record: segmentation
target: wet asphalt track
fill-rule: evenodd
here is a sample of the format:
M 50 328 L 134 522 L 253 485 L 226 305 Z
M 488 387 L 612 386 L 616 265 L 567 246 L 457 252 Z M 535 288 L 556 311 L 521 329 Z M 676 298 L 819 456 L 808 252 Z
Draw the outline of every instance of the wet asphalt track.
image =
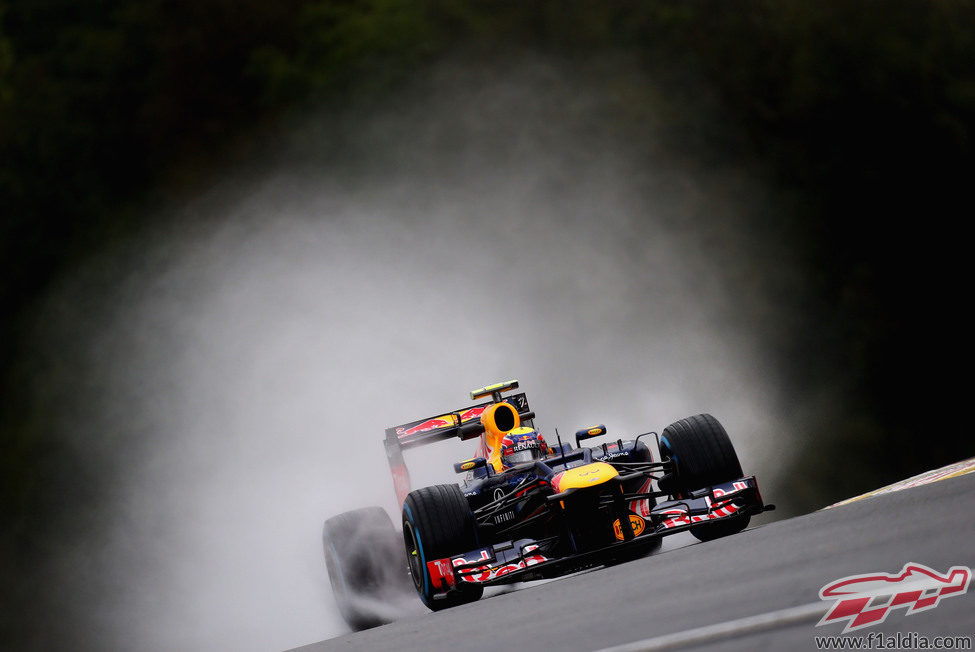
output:
M 817 593 L 824 584 L 844 576 L 872 572 L 896 573 L 908 562 L 917 562 L 942 572 L 955 565 L 975 567 L 975 473 L 763 526 L 764 516 L 753 517 L 753 527 L 740 534 L 710 543 L 693 543 L 612 568 L 601 569 L 494 596 L 456 609 L 410 617 L 369 631 L 350 634 L 300 648 L 303 652 L 346 651 L 527 650 L 592 651 L 819 602 Z M 975 636 L 975 586 L 963 595 L 942 601 L 937 608 L 906 617 L 904 609 L 892 611 L 885 623 L 856 633 L 916 633 L 929 636 Z M 722 635 L 706 643 L 679 647 L 698 651 L 737 650 L 815 650 L 815 636 L 840 634 L 840 625 L 816 627 L 818 615 L 747 634 Z

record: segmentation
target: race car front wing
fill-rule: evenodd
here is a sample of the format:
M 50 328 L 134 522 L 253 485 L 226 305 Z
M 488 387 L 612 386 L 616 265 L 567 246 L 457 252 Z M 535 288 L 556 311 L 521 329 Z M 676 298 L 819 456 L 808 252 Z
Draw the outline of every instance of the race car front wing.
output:
M 641 548 L 652 549 L 659 538 L 696 527 L 708 527 L 711 523 L 725 522 L 760 513 L 775 507 L 764 505 L 755 477 L 749 476 L 734 481 L 695 491 L 689 495 L 666 501 L 651 508 L 646 501 L 640 513 L 631 513 L 629 526 L 633 534 L 616 532 L 616 542 L 584 553 L 556 556 L 551 553 L 555 541 L 523 539 L 483 547 L 450 557 L 429 561 L 427 565 L 432 584 L 439 589 L 433 598 L 442 597 L 466 584 L 476 583 L 487 586 L 554 577 L 600 565 L 619 556 L 639 553 Z M 617 530 L 627 525 L 615 523 Z

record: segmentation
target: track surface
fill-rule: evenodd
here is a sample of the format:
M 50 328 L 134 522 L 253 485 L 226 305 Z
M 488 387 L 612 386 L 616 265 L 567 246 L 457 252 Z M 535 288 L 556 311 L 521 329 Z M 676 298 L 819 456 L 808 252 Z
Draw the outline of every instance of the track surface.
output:
M 407 618 L 376 629 L 343 636 L 300 648 L 303 652 L 399 650 L 529 650 L 593 651 L 818 602 L 818 590 L 826 583 L 845 576 L 873 572 L 895 573 L 909 562 L 918 562 L 941 572 L 958 565 L 975 567 L 975 472 L 920 487 L 857 501 L 843 506 L 747 530 L 741 534 L 708 543 L 695 543 L 622 565 L 589 572 L 495 596 L 459 608 Z M 927 636 L 975 636 L 975 590 L 974 586 L 965 595 L 943 600 L 937 608 L 906 617 L 904 609 L 894 610 L 883 624 L 861 630 L 855 634 L 914 632 Z M 814 626 L 818 617 L 763 629 L 756 633 L 723 635 L 707 643 L 681 647 L 696 650 L 816 650 L 814 636 L 840 635 L 841 625 Z

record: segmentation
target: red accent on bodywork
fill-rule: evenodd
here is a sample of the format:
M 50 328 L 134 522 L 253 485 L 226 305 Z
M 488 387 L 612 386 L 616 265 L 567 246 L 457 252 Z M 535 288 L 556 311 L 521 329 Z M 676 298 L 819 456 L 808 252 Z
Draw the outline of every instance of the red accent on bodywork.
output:
M 560 493 L 560 486 L 563 475 L 564 477 L 564 472 L 559 472 L 552 477 L 550 481 L 553 493 Z
M 535 554 L 529 555 L 520 560 L 495 566 L 485 565 L 475 567 L 460 573 L 460 581 L 474 583 L 481 583 L 501 577 L 515 571 L 523 569 L 549 560 L 545 555 Z M 454 566 L 469 565 L 474 563 L 461 557 L 456 557 L 451 559 Z M 538 546 L 533 544 L 524 547 L 525 553 L 537 550 Z
M 444 592 L 457 586 L 450 558 L 445 558 L 428 562 L 427 567 L 432 585 L 440 592 Z
M 712 508 L 708 514 L 702 515 L 688 515 L 686 509 L 680 508 L 674 508 L 663 511 L 662 513 L 673 517 L 660 523 L 666 529 L 712 520 L 716 520 L 740 512 L 740 508 L 729 501 Z
M 453 419 L 448 420 L 443 418 L 434 418 L 423 422 L 409 429 L 397 429 L 397 435 L 402 437 L 418 433 L 455 425 Z
M 390 468 L 393 480 L 394 489 L 401 506 L 404 502 L 411 489 L 411 483 L 409 473 L 404 463 Z
M 645 519 L 650 516 L 651 508 L 649 499 L 645 498 L 636 500 L 630 502 L 629 506 L 629 510 Z M 648 493 L 651 489 L 651 479 L 648 478 L 640 487 L 636 493 Z
M 396 435 L 401 438 L 423 432 L 436 430 L 447 427 L 452 427 L 472 420 L 480 417 L 482 413 L 486 410 L 488 406 L 481 406 L 468 409 L 459 414 L 459 424 L 453 414 L 447 414 L 429 419 L 413 426 L 409 428 L 396 428 Z

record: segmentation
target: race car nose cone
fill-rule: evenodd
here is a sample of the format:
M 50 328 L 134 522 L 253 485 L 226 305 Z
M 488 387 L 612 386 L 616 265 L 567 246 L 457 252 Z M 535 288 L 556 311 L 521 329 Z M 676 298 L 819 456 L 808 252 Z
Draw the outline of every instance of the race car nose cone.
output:
M 555 475 L 551 482 L 554 493 L 561 493 L 569 489 L 596 486 L 620 475 L 613 466 L 604 462 L 596 462 L 590 464 L 570 469 Z

